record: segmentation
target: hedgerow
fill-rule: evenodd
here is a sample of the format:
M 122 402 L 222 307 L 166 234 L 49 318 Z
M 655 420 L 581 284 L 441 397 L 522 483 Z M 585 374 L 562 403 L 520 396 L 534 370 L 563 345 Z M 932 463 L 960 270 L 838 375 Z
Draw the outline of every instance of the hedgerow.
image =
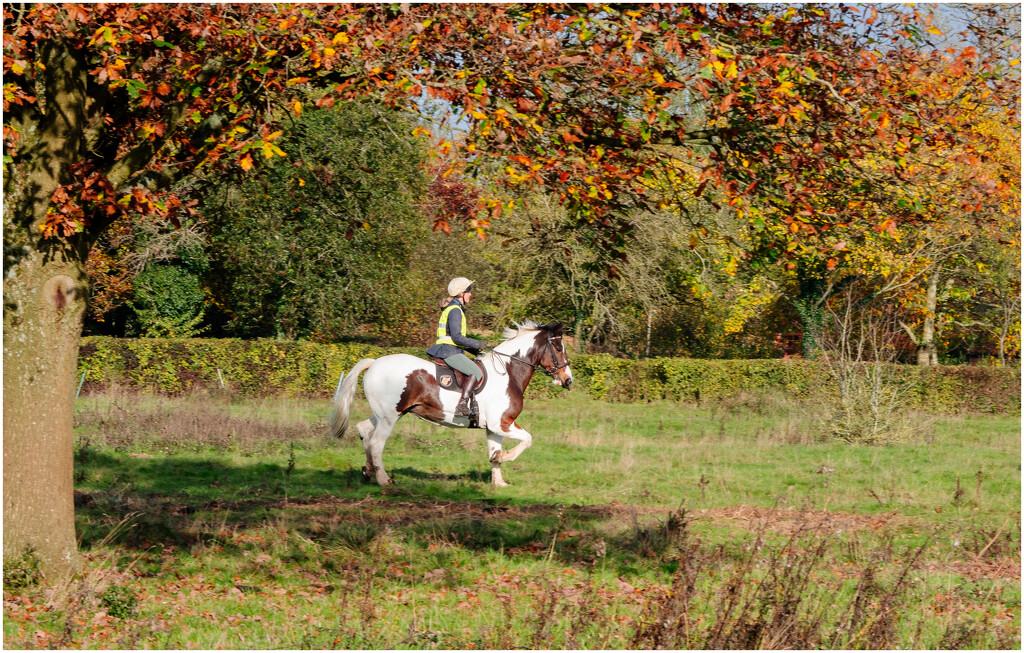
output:
M 86 374 L 82 392 L 94 392 L 113 384 L 170 395 L 200 390 L 223 390 L 242 396 L 332 397 L 340 375 L 364 357 L 376 358 L 391 353 L 406 353 L 427 358 L 420 348 L 387 348 L 365 343 L 323 344 L 275 340 L 199 339 L 121 339 L 95 336 L 83 338 L 79 358 L 79 375 Z M 630 360 L 600 354 L 572 356 L 575 388 L 603 401 L 630 403 L 663 400 L 698 403 L 728 398 L 746 393 L 777 392 L 798 399 L 812 399 L 829 390 L 828 374 L 817 362 L 798 359 L 724 360 L 665 358 Z M 913 407 L 945 413 L 975 412 L 1020 413 L 1020 369 L 966 366 L 942 366 L 938 367 L 892 366 L 894 376 L 910 381 L 914 390 L 909 399 Z M 546 375 L 535 374 L 527 396 L 557 396 L 562 390 L 552 385 Z

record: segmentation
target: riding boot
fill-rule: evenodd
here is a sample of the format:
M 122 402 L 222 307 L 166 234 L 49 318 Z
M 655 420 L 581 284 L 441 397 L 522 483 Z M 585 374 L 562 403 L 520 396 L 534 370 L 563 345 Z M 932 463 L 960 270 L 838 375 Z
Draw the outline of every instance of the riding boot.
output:
M 455 416 L 472 416 L 474 413 L 471 402 L 473 391 L 478 383 L 477 376 L 471 375 L 467 377 L 462 389 L 462 393 L 455 412 Z

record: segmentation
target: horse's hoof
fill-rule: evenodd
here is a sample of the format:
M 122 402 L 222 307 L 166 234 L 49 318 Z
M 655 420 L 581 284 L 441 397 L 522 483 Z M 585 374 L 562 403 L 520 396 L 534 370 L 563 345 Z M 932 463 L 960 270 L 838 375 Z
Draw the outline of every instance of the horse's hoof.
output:
M 508 487 L 510 484 L 506 482 L 502 481 L 497 481 L 492 484 L 496 487 Z

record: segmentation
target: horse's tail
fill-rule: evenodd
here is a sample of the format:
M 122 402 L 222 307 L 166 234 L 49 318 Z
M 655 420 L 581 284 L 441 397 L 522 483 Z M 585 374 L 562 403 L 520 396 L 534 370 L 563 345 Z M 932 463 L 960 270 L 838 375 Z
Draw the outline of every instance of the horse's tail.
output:
M 373 363 L 375 359 L 367 358 L 357 362 L 347 375 L 343 374 L 339 380 L 339 384 L 334 397 L 334 408 L 330 424 L 330 435 L 336 438 L 342 438 L 349 427 L 351 405 L 354 397 L 359 375 Z

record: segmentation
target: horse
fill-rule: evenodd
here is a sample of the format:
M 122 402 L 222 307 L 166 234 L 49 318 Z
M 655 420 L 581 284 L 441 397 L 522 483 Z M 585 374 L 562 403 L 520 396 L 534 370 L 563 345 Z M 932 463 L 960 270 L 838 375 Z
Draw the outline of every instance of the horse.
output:
M 366 459 L 363 475 L 383 486 L 392 482 L 383 465 L 382 454 L 386 442 L 398 420 L 405 414 L 410 413 L 432 424 L 455 428 L 482 428 L 487 430 L 488 456 L 492 466 L 492 484 L 501 488 L 508 485 L 502 477 L 501 463 L 515 461 L 532 443 L 532 435 L 515 422 L 523 407 L 523 395 L 535 371 L 539 369 L 551 377 L 554 385 L 570 389 L 573 377 L 562 339 L 562 325 L 556 322 L 543 325 L 526 321 L 504 330 L 504 341 L 477 359 L 487 374 L 475 398 L 478 406 L 475 424 L 470 417 L 454 416 L 461 391 L 443 389 L 437 381 L 435 363 L 407 354 L 395 354 L 359 360 L 347 374 L 342 374 L 334 397 L 330 431 L 332 437 L 341 438 L 348 430 L 352 403 L 359 376 L 365 371 L 363 389 L 373 416 L 356 424 L 355 428 L 363 442 Z M 503 440 L 507 437 L 519 442 L 507 451 L 503 451 Z

